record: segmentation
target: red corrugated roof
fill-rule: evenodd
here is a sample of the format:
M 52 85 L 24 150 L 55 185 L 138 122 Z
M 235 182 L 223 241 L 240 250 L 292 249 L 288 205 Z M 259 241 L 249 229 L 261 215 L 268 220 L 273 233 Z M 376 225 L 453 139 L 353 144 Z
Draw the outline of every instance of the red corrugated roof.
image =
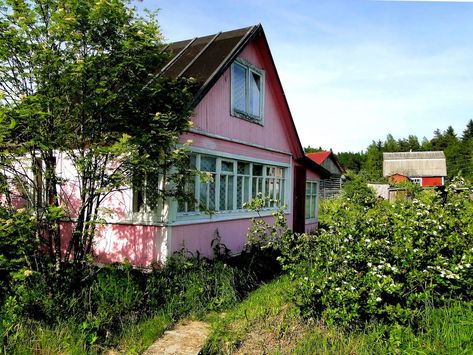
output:
M 306 154 L 309 158 L 315 162 L 320 165 L 331 155 L 331 152 L 329 151 L 320 151 L 322 152 L 318 152 L 308 153 Z

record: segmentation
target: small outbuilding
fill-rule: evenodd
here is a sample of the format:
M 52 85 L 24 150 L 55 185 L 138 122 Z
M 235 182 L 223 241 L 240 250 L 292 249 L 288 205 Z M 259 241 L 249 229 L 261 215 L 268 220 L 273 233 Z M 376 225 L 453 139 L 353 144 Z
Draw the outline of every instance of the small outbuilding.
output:
M 344 171 L 343 167 L 340 164 L 334 153 L 330 150 L 331 151 L 324 151 L 309 153 L 305 154 L 308 158 L 325 169 L 330 172 L 330 176 L 320 180 L 320 198 L 333 198 L 338 196 L 341 190 L 342 178 Z
M 402 181 L 409 180 L 424 187 L 433 186 L 444 186 L 447 173 L 446 159 L 443 151 L 423 151 L 421 152 L 397 152 L 383 153 L 383 176 L 388 177 L 390 184 L 398 183 Z

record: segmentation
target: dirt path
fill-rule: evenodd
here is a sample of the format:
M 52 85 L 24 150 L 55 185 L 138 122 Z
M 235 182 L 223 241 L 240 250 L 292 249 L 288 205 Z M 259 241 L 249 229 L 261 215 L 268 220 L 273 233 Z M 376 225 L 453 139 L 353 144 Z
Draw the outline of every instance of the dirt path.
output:
M 159 339 L 144 352 L 143 355 L 197 355 L 204 344 L 210 332 L 210 328 L 208 324 L 197 321 L 191 321 L 179 324 L 174 328 L 165 332 L 163 336 Z

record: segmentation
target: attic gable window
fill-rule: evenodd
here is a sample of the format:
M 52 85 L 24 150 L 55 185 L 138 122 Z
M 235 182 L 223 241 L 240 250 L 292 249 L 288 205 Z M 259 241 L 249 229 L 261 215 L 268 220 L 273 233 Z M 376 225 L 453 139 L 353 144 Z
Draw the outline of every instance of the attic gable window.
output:
M 264 72 L 245 61 L 241 59 L 237 59 L 232 65 L 231 78 L 232 83 L 231 88 L 232 115 L 241 118 L 259 122 L 261 123 L 263 119 L 264 76 Z

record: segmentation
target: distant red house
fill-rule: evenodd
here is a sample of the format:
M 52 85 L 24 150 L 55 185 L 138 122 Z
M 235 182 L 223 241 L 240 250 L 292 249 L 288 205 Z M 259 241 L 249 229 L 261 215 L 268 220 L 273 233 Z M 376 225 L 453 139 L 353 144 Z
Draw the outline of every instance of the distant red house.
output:
M 383 153 L 383 176 L 388 177 L 389 182 L 392 184 L 398 183 L 402 181 L 409 180 L 424 187 L 433 186 L 443 186 L 445 183 L 445 178 L 447 174 L 445 154 L 441 151 L 426 151 L 424 152 L 403 152 Z
M 319 152 L 307 153 L 306 156 L 311 160 L 324 168 L 330 172 L 330 177 L 321 180 L 320 185 L 320 198 L 330 198 L 338 196 L 340 192 L 342 179 L 342 175 L 345 171 L 338 161 L 335 155 L 332 151 L 323 151 Z

